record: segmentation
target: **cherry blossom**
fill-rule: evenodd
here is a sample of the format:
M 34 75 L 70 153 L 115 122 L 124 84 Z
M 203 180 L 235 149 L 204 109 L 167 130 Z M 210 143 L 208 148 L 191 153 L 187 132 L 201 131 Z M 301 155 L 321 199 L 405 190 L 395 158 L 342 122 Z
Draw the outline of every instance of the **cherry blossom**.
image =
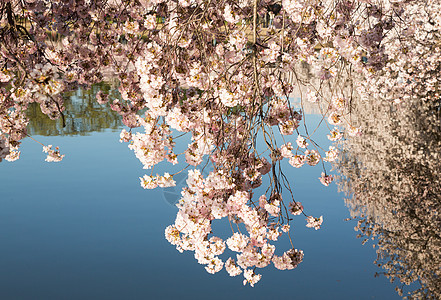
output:
M 316 230 L 320 229 L 323 222 L 323 218 L 322 216 L 319 218 L 315 218 L 311 216 L 308 216 L 306 220 L 307 220 L 307 224 L 306 226 L 310 228 L 314 228 Z
M 45 161 L 50 162 L 59 162 L 63 159 L 65 155 L 61 155 L 57 146 L 54 151 L 52 148 L 52 145 L 47 145 L 49 146 L 43 146 L 43 152 L 47 153 L 47 157 L 45 160 Z
M 326 186 L 330 186 L 329 185 L 334 179 L 332 175 L 326 175 L 326 174 L 322 172 L 321 177 L 319 179 L 322 184 Z
M 439 99 L 441 7 L 437 1 L 420 2 L 416 1 L 249 1 L 194 0 L 166 1 L 161 0 L 121 1 L 11 1 L 1 1 L 0 29 L 0 160 L 19 160 L 21 140 L 30 137 L 26 129 L 28 123 L 27 110 L 33 102 L 51 119 L 65 119 L 63 93 L 89 87 L 110 77 L 118 83 L 118 97 L 101 90 L 95 100 L 120 114 L 125 126 L 119 137 L 135 155 L 144 169 L 152 173 L 139 178 L 144 189 L 175 186 L 174 176 L 181 171 L 188 175 L 187 186 L 182 189 L 175 222 L 164 230 L 166 239 L 180 251 L 192 251 L 196 260 L 211 274 L 225 269 L 232 277 L 244 272 L 245 282 L 253 286 L 262 278 L 253 269 L 267 267 L 272 261 L 278 269 L 292 269 L 303 260 L 303 252 L 293 247 L 281 256 L 275 256 L 278 237 L 289 233 L 292 216 L 304 214 L 308 227 L 319 229 L 324 219 L 308 215 L 308 203 L 295 201 L 282 167 L 285 162 L 296 168 L 313 167 L 322 172 L 320 182 L 328 187 L 334 177 L 325 170 L 342 154 L 332 145 L 327 152 L 316 141 L 315 130 L 307 127 L 305 104 L 311 105 L 323 116 L 320 125 L 329 129 L 328 139 L 333 142 L 350 138 L 361 138 L 370 130 L 352 115 L 354 105 L 376 99 L 393 104 L 396 110 L 419 97 L 428 102 Z M 232 223 L 231 235 L 222 240 L 212 227 L 213 220 Z M 63 160 L 58 148 L 43 145 L 46 161 L 57 162 Z M 180 170 L 154 175 L 153 169 L 161 163 Z M 273 15 L 272 28 L 267 28 L 263 21 L 266 14 Z M 178 142 L 188 145 L 183 151 L 176 151 Z M 265 193 L 256 194 L 256 189 L 265 184 Z M 227 257 L 226 248 L 236 254 L 235 258 Z M 276 11 L 272 8 L 275 3 L 281 7 Z

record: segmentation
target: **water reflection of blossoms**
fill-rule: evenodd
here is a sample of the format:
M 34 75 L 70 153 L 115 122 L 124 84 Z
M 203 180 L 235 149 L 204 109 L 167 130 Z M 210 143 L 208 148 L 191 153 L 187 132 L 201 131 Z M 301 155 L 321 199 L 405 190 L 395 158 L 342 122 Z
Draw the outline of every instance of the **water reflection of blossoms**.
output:
M 373 238 L 376 243 L 378 257 L 376 263 L 384 269 L 383 274 L 398 283 L 397 290 L 401 295 L 408 293 L 408 297 L 414 299 L 441 299 L 441 165 L 440 161 L 441 147 L 441 125 L 440 104 L 437 99 L 418 99 L 392 106 L 373 101 L 357 105 L 354 109 L 354 117 L 369 114 L 371 118 L 358 120 L 366 130 L 363 139 L 349 140 L 343 143 L 344 155 L 338 167 L 343 177 L 339 185 L 351 196 L 347 201 L 352 216 L 359 222 L 355 229 L 360 231 L 360 237 L 368 239 Z

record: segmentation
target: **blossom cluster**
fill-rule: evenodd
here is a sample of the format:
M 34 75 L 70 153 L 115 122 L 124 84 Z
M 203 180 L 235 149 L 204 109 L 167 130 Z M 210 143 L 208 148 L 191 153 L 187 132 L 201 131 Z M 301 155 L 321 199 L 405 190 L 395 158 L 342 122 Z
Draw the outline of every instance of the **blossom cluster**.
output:
M 281 235 L 289 230 L 286 224 L 280 231 L 280 226 L 273 221 L 270 227 L 267 220 L 273 217 L 278 217 L 280 213 L 281 198 L 278 194 L 272 201 L 268 201 L 264 195 L 260 196 L 258 208 L 252 206 L 251 196 L 249 192 L 237 190 L 237 182 L 229 180 L 222 171 L 212 171 L 205 179 L 199 170 L 190 170 L 188 173 L 187 186 L 182 192 L 182 196 L 177 205 L 179 210 L 174 224 L 167 227 L 165 231 L 166 239 L 180 251 L 193 251 L 196 260 L 201 264 L 205 265 L 205 269 L 210 273 L 217 273 L 225 267 L 230 276 L 244 275 L 244 284 L 248 283 L 252 286 L 260 280 L 261 275 L 255 273 L 255 268 L 263 268 L 273 263 L 276 268 L 282 270 L 295 268 L 303 259 L 303 251 L 293 249 L 286 252 L 280 257 L 275 254 L 275 246 L 271 241 L 277 241 Z M 241 232 L 239 228 L 228 238 L 224 240 L 212 234 L 212 224 L 214 220 L 226 218 L 232 223 L 243 224 L 246 234 Z M 238 253 L 234 256 L 227 258 L 225 262 L 219 257 L 227 248 L 232 252 Z M 313 225 L 317 227 L 317 221 Z

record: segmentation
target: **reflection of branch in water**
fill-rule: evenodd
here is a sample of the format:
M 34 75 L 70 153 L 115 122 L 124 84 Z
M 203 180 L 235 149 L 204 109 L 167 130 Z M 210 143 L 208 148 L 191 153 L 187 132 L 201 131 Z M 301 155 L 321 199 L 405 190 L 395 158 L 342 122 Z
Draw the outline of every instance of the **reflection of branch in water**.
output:
M 392 106 L 372 101 L 358 104 L 354 109 L 354 116 L 370 116 L 370 118 L 359 118 L 362 126 L 366 129 L 363 138 L 344 141 L 342 147 L 344 154 L 339 163 L 338 167 L 342 176 L 339 185 L 350 197 L 347 201 L 351 214 L 358 222 L 356 229 L 360 231 L 359 237 L 376 238 L 378 259 L 374 262 L 384 269 L 384 274 L 392 281 L 396 280 L 401 282 L 397 290 L 401 295 L 404 285 L 412 285 L 405 290 L 410 290 L 408 297 L 414 299 L 441 299 L 441 164 L 440 160 L 441 146 L 441 138 L 439 110 L 438 103 L 418 100 L 412 102 L 403 103 L 398 106 Z
M 65 96 L 65 127 L 61 119 L 52 120 L 42 113 L 37 103 L 32 103 L 27 114 L 30 120 L 28 127 L 28 134 L 33 135 L 53 136 L 60 135 L 84 135 L 91 132 L 98 131 L 102 131 L 108 128 L 115 130 L 120 129 L 122 125 L 121 116 L 116 112 L 112 111 L 109 105 L 101 105 L 96 102 L 96 93 L 100 90 L 108 91 L 114 98 L 118 98 L 117 90 L 105 84 L 94 85 L 90 90 L 79 90 L 76 92 Z

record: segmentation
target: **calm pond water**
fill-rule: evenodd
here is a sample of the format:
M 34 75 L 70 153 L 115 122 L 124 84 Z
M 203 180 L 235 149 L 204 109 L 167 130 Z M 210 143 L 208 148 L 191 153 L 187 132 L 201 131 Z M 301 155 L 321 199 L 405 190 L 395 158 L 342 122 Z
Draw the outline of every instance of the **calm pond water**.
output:
M 224 270 L 214 275 L 209 274 L 194 259 L 192 253 L 180 253 L 164 239 L 164 228 L 173 223 L 177 209 L 170 204 L 178 196 L 175 190 L 142 190 L 138 177 L 145 174 L 140 163 L 126 145 L 119 142 L 120 119 L 106 107 L 91 103 L 91 93 L 77 92 L 67 102 L 66 127 L 38 115 L 38 108 L 33 114 L 29 132 L 42 143 L 58 145 L 66 156 L 62 163 L 46 163 L 40 145 L 29 139 L 23 141 L 21 159 L 12 163 L 4 161 L 0 165 L 0 299 L 272 299 L 401 299 L 385 276 L 374 277 L 375 273 L 383 271 L 373 263 L 377 256 L 371 241 L 363 246 L 354 229 L 358 222 L 344 220 L 357 212 L 357 204 L 351 195 L 367 196 L 370 192 L 355 181 L 365 175 L 348 171 L 354 169 L 357 151 L 347 153 L 347 161 L 351 161 L 353 169 L 347 164 L 341 168 L 342 174 L 352 180 L 357 189 L 340 183 L 350 194 L 338 193 L 336 183 L 326 189 L 317 178 L 321 171 L 317 168 L 295 169 L 286 164 L 285 171 L 293 186 L 296 198 L 309 208 L 309 213 L 318 216 L 323 215 L 325 220 L 322 229 L 317 231 L 305 227 L 305 221 L 301 217 L 295 225 L 293 234 L 295 247 L 304 250 L 304 261 L 293 271 L 280 271 L 271 266 L 260 271 L 262 279 L 254 288 L 242 286 L 242 278 L 229 277 Z M 327 148 L 326 129 L 321 127 L 316 134 L 319 144 Z M 319 115 L 309 114 L 306 119 L 313 124 L 321 120 Z M 282 249 L 289 249 L 288 241 L 283 240 L 278 243 Z M 351 211 L 345 204 L 344 197 L 350 197 Z M 381 207 L 386 210 L 387 205 L 383 203 Z

